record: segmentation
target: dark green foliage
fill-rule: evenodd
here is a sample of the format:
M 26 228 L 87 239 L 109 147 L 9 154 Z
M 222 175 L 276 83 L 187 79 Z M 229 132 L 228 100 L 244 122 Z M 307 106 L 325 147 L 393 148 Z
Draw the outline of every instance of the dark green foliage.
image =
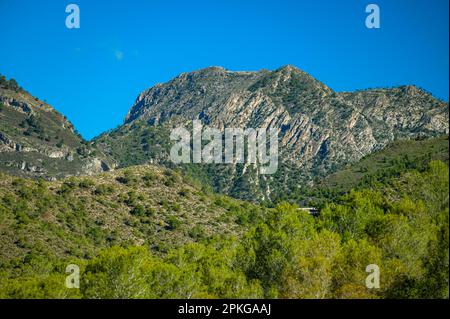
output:
M 8 80 L 4 77 L 6 76 L 0 75 L 0 88 L 3 88 L 11 90 L 17 91 L 21 89 L 16 80 L 12 78 L 9 80 Z
M 133 207 L 130 213 L 133 215 L 138 216 L 145 216 L 146 214 L 146 210 L 144 206 L 140 204 L 135 204 L 137 205 Z
M 135 184 L 137 181 L 136 177 L 133 174 L 131 170 L 125 170 L 123 174 L 124 175 L 116 178 L 116 179 L 118 182 L 129 186 Z
M 176 217 L 174 216 L 168 216 L 166 221 L 168 226 L 168 229 L 173 230 L 174 230 L 180 227 L 182 223 L 182 221 Z
M 94 181 L 93 181 L 89 179 L 84 179 L 79 182 L 79 186 L 80 188 L 84 188 L 88 189 L 94 186 L 95 186 L 95 185 Z
M 110 194 L 114 192 L 114 188 L 112 185 L 108 185 L 102 184 L 95 187 L 94 194 L 97 195 L 106 195 Z

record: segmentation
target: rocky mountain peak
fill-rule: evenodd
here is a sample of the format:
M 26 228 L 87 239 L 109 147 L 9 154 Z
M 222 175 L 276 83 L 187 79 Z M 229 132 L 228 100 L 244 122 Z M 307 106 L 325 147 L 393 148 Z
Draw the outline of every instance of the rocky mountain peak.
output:
M 211 67 L 181 75 L 166 83 L 155 86 L 143 92 L 130 110 L 124 126 L 118 129 L 113 141 L 104 135 L 97 143 L 106 150 L 115 148 L 114 143 L 125 144 L 121 135 L 131 138 L 136 134 L 137 141 L 142 132 L 133 132 L 132 126 L 166 130 L 173 125 L 199 119 L 205 124 L 220 128 L 229 127 L 258 128 L 272 127 L 278 131 L 280 155 L 280 172 L 281 180 L 298 179 L 301 184 L 316 177 L 325 175 L 348 163 L 354 162 L 398 139 L 408 139 L 448 134 L 449 105 L 413 85 L 390 88 L 370 89 L 354 92 L 335 92 L 321 82 L 305 72 L 291 65 L 287 65 L 273 71 L 232 72 L 220 67 Z M 233 189 L 245 174 L 230 168 L 225 189 Z M 159 149 L 164 142 L 159 142 L 152 148 L 150 141 L 145 144 L 145 154 L 155 153 L 152 149 Z M 269 189 L 271 181 L 263 181 L 258 177 L 252 177 L 252 184 L 264 183 Z M 146 155 L 139 154 L 140 160 L 131 163 L 136 164 L 146 161 Z M 253 195 L 266 197 L 267 189 L 259 190 L 263 193 Z M 165 155 L 160 153 L 157 158 L 163 159 Z M 215 171 L 212 178 L 219 178 Z M 131 162 L 127 156 L 126 164 Z

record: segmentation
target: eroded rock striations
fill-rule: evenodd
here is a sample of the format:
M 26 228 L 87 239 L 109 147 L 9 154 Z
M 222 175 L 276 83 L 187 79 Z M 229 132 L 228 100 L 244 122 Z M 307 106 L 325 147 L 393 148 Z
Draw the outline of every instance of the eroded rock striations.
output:
M 278 131 L 281 167 L 275 176 L 258 176 L 258 170 L 243 167 L 201 166 L 200 170 L 205 171 L 212 185 L 219 191 L 245 198 L 268 198 L 275 187 L 279 191 L 287 191 L 300 183 L 309 183 L 316 177 L 325 175 L 348 163 L 354 162 L 398 139 L 407 139 L 448 134 L 449 126 L 448 122 L 449 114 L 448 104 L 435 98 L 430 94 L 414 86 L 403 86 L 392 88 L 371 89 L 354 92 L 336 92 L 296 67 L 288 65 L 274 71 L 242 72 L 233 72 L 220 67 L 212 67 L 189 73 L 183 73 L 165 84 L 159 84 L 141 93 L 127 115 L 123 126 L 98 138 L 95 143 L 107 153 L 115 157 L 122 166 L 155 160 L 154 148 L 158 146 L 163 154 L 156 154 L 156 160 L 167 164 L 167 148 L 161 147 L 164 141 L 144 140 L 145 127 L 161 128 L 166 139 L 171 127 L 197 119 L 201 120 L 203 124 L 219 128 L 230 127 L 255 128 L 259 127 L 274 128 Z M 134 150 L 123 147 L 131 142 Z

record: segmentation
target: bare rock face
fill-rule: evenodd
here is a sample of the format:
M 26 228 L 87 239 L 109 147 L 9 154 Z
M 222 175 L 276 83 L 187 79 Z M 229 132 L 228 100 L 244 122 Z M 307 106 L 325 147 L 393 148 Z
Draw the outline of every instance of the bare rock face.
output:
M 20 145 L 15 143 L 8 138 L 4 133 L 0 132 L 0 151 L 6 152 L 11 151 L 15 151 L 16 149 L 20 150 L 21 146 Z
M 52 151 L 48 152 L 47 156 L 50 158 L 62 158 L 66 156 L 65 152 L 64 152 L 60 150 L 55 150 L 57 151 Z
M 19 100 L 15 98 L 9 98 L 4 96 L 0 96 L 0 102 L 4 104 L 3 105 L 12 107 L 13 108 L 19 112 L 23 113 L 28 115 L 32 113 L 32 109 L 28 103 Z
M 311 181 L 314 177 L 325 175 L 345 164 L 356 161 L 395 140 L 402 138 L 430 137 L 449 133 L 449 112 L 448 105 L 415 86 L 404 86 L 388 89 L 373 89 L 354 92 L 336 92 L 299 69 L 289 65 L 272 72 L 265 70 L 257 72 L 231 72 L 219 67 L 212 67 L 189 73 L 184 73 L 164 84 L 159 84 L 141 93 L 127 115 L 125 123 L 113 140 L 106 135 L 95 141 L 105 149 L 114 148 L 114 143 L 123 143 L 122 138 L 133 135 L 133 127 L 140 123 L 155 127 L 162 127 L 168 123 L 172 125 L 198 119 L 207 125 L 219 128 L 230 127 L 255 128 L 276 128 L 279 136 L 280 158 L 283 165 L 278 177 L 281 181 L 299 177 L 299 181 Z M 212 178 L 227 179 L 225 183 L 220 182 L 220 191 L 230 192 L 237 181 L 251 170 L 230 169 L 228 178 L 216 171 L 212 173 Z M 256 196 L 267 197 L 272 183 L 277 177 L 248 176 L 249 184 L 259 184 Z
M 108 171 L 112 170 L 112 168 L 105 162 L 98 158 L 94 157 L 95 158 L 91 158 L 84 163 L 82 170 L 82 174 L 85 175 L 92 175 L 97 174 L 101 172 Z

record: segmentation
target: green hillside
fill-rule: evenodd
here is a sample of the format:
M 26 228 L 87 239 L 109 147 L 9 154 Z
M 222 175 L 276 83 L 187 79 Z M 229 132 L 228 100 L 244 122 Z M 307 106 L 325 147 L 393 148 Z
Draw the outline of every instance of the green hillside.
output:
M 313 185 L 295 184 L 294 182 L 291 186 L 292 191 L 288 194 L 281 194 L 274 202 L 287 201 L 298 204 L 302 206 L 322 206 L 328 200 L 332 200 L 347 193 L 352 189 L 373 187 L 380 183 L 384 183 L 394 178 L 398 178 L 405 170 L 414 169 L 421 171 L 425 170 L 433 159 L 449 164 L 449 142 L 448 135 L 439 137 L 427 139 L 413 140 L 398 140 L 384 148 L 365 157 L 358 162 L 350 164 L 334 173 L 322 178 L 317 178 Z
M 161 253 L 188 242 L 204 240 L 212 236 L 239 235 L 244 231 L 249 223 L 253 222 L 264 214 L 264 209 L 245 202 L 238 201 L 227 197 L 205 193 L 185 180 L 176 172 L 155 166 L 138 166 L 103 174 L 92 177 L 74 177 L 55 182 L 37 181 L 12 177 L 2 174 L 0 182 L 0 264 L 4 267 L 13 267 L 25 259 L 37 257 L 50 259 L 67 257 L 90 258 L 100 249 L 114 245 L 145 245 L 157 253 Z
M 369 189 L 361 188 L 324 205 L 319 218 L 312 217 L 294 205 L 283 203 L 272 209 L 265 209 L 225 197 L 205 194 L 181 180 L 177 173 L 153 167 L 135 167 L 114 173 L 105 173 L 94 180 L 87 178 L 76 178 L 50 183 L 25 180 L 2 176 L 0 214 L 1 221 L 0 298 L 268 298 L 448 298 L 448 191 L 448 164 L 432 160 L 424 170 L 406 169 L 399 177 L 389 179 Z M 379 289 L 368 289 L 365 284 L 366 268 L 370 263 L 379 266 L 382 278 Z M 80 267 L 80 289 L 70 289 L 65 286 L 66 268 L 71 263 Z
M 397 175 L 403 170 L 412 168 L 419 169 L 426 167 L 431 160 L 438 160 L 449 163 L 449 142 L 448 135 L 442 137 L 420 140 L 399 140 L 391 144 L 379 151 L 373 153 L 363 158 L 359 162 L 330 175 L 322 181 L 319 181 L 319 186 L 337 189 L 341 189 L 345 191 L 361 184 Z

